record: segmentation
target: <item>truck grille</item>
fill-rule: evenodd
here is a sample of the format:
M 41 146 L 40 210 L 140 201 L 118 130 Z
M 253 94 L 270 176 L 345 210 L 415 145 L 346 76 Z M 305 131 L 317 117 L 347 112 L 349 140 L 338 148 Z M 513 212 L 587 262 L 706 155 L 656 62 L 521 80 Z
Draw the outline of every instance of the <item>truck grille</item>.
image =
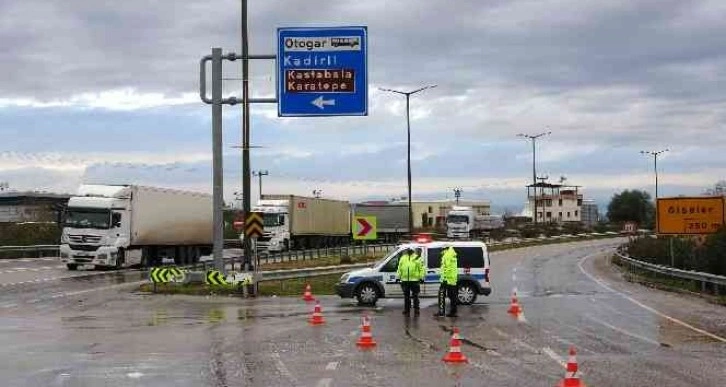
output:
M 102 237 L 101 236 L 81 235 L 69 235 L 69 241 L 72 243 L 92 243 L 90 244 L 98 243 L 100 242 Z
M 97 250 L 99 246 L 87 245 L 86 245 L 69 244 L 69 246 L 72 250 L 77 251 L 95 251 Z

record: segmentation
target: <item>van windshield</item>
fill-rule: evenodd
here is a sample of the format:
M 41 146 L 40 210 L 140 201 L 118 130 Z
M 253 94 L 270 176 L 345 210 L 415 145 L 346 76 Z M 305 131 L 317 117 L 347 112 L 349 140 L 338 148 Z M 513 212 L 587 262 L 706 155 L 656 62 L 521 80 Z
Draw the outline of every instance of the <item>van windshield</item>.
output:
M 402 250 L 396 250 L 386 255 L 382 258 L 380 260 L 376 261 L 373 267 L 379 267 L 385 263 L 389 258 L 397 255 Z

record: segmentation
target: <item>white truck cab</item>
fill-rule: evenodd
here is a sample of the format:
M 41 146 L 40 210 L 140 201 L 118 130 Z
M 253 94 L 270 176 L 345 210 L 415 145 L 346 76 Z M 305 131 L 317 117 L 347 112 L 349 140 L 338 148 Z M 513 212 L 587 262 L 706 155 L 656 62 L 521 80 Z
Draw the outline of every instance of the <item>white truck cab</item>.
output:
M 415 242 L 399 245 L 390 253 L 371 267 L 352 271 L 343 275 L 336 287 L 337 294 L 343 298 L 356 298 L 361 305 L 375 305 L 379 298 L 403 297 L 400 281 L 397 275 L 398 260 L 405 252 L 409 248 L 415 249 L 424 261 L 426 272 L 425 280 L 421 287 L 420 297 L 437 297 L 440 286 L 440 263 L 442 250 L 447 246 L 451 245 L 457 253 L 459 270 L 458 281 L 458 299 L 460 304 L 469 305 L 475 302 L 479 294 L 487 296 L 491 293 L 490 276 L 490 263 L 487 248 L 483 242 L 473 241 L 438 242 L 419 239 Z

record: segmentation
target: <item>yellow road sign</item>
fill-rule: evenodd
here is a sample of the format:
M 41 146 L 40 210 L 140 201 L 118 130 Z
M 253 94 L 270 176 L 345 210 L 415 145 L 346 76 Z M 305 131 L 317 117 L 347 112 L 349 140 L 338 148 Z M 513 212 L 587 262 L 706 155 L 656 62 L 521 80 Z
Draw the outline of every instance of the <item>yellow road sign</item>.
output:
M 375 216 L 355 216 L 353 220 L 352 229 L 353 239 L 358 240 L 377 240 L 377 220 Z
M 249 238 L 255 238 L 259 237 L 263 235 L 264 227 L 263 225 L 262 214 L 257 212 L 252 212 L 247 216 L 245 221 L 244 228 L 245 236 Z
M 681 234 L 694 235 L 715 233 L 724 223 L 724 197 L 673 197 L 671 198 L 659 198 L 657 201 L 657 232 L 660 234 Z

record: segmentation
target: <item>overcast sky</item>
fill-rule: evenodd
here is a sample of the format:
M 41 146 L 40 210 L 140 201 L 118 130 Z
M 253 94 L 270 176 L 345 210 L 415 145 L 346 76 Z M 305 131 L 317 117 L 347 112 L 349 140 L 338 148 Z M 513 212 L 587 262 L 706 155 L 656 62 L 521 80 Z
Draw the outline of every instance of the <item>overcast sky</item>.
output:
M 400 196 L 406 192 L 406 132 L 403 97 L 377 91 L 378 86 L 411 89 L 432 83 L 439 86 L 411 98 L 414 198 L 450 198 L 452 187 L 463 187 L 465 198 L 489 198 L 497 208 L 521 208 L 531 176 L 531 146 L 515 134 L 553 131 L 538 143 L 538 173 L 582 186 L 586 196 L 605 204 L 613 192 L 628 188 L 653 190 L 653 162 L 638 151 L 671 148 L 659 161 L 661 191 L 663 195 L 697 194 L 726 176 L 726 22 L 726 2 L 667 0 L 550 1 L 316 0 L 250 0 L 251 53 L 274 54 L 277 27 L 368 25 L 369 39 L 369 117 L 308 118 L 278 118 L 275 105 L 252 106 L 252 142 L 265 148 L 252 150 L 253 169 L 268 169 L 264 192 L 306 194 L 320 188 L 325 196 L 354 200 Z M 13 188 L 73 192 L 81 182 L 136 183 L 211 191 L 211 108 L 198 100 L 198 60 L 214 46 L 240 52 L 240 5 L 238 0 L 123 0 L 5 0 L 0 3 L 0 105 L 0 181 L 8 181 Z M 225 190 L 228 201 L 240 187 L 241 155 L 232 146 L 240 143 L 240 107 L 225 107 Z M 270 61 L 252 65 L 252 95 L 271 96 L 274 89 L 274 66 Z M 226 78 L 240 78 L 240 62 L 224 64 Z M 239 81 L 225 81 L 225 95 L 239 95 Z

